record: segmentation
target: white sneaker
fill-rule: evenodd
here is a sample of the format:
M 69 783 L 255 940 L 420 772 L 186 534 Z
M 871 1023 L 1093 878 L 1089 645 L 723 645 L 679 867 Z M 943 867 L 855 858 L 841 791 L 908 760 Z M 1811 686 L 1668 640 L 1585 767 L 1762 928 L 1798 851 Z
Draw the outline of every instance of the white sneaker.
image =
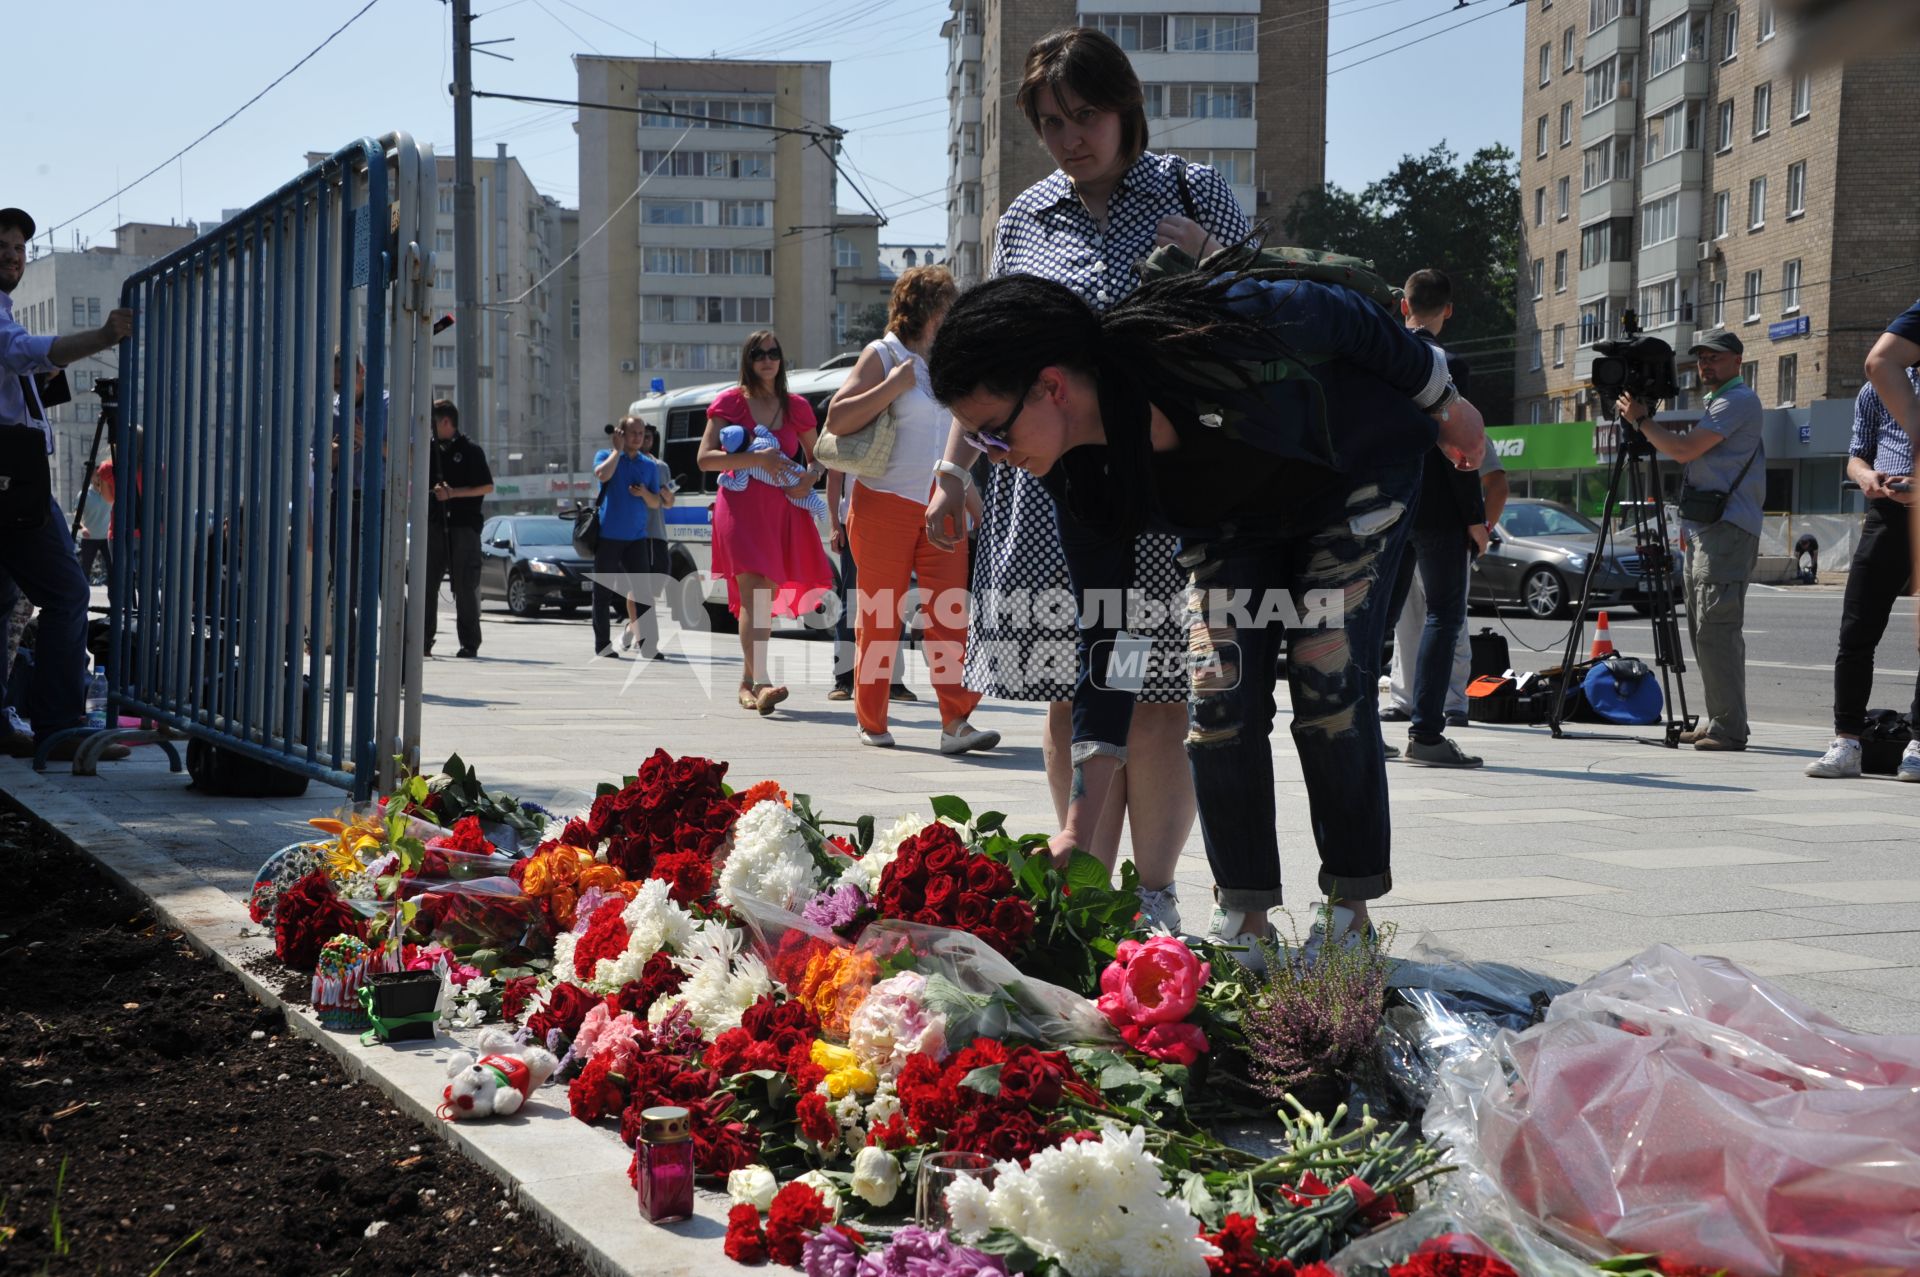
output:
M 1140 889 L 1138 893 L 1140 901 L 1140 922 L 1148 929 L 1178 935 L 1181 927 L 1181 917 L 1176 887 L 1170 884 L 1167 888 L 1160 890 Z
M 878 748 L 893 748 L 896 742 L 890 732 L 886 731 L 871 733 L 863 729 L 859 733 L 859 738 L 862 744 Z
M 1301 947 L 1302 960 L 1308 964 L 1315 963 L 1326 944 L 1330 942 L 1348 948 L 1377 940 L 1377 934 L 1369 922 L 1364 934 L 1354 928 L 1355 913 L 1347 906 L 1335 905 L 1329 910 L 1323 906 L 1315 910 L 1316 921 L 1311 927 L 1308 938 Z M 1330 914 L 1332 935 L 1328 935 L 1327 919 Z
M 1245 912 L 1228 910 L 1215 906 L 1206 940 L 1232 951 L 1232 957 L 1243 967 L 1256 974 L 1264 974 L 1267 964 L 1266 945 L 1273 943 L 1274 938 L 1270 930 L 1264 935 L 1254 934 L 1249 925 L 1255 917 Z
M 1804 768 L 1804 775 L 1813 778 L 1859 778 L 1862 774 L 1862 749 L 1859 740 L 1836 736 L 1824 756 Z M 1916 754 L 1910 744 L 1908 754 L 1915 761 L 1915 774 L 1908 779 L 1920 780 L 1920 754 Z M 1902 768 L 1907 764 L 1907 758 L 1902 759 Z
M 1895 772 L 1895 779 L 1910 782 L 1920 782 L 1920 740 L 1914 740 L 1907 745 Z
M 1002 737 L 998 731 L 973 729 L 969 723 L 960 733 L 952 734 L 941 731 L 940 752 L 949 755 L 955 755 L 967 752 L 989 750 L 998 745 Z

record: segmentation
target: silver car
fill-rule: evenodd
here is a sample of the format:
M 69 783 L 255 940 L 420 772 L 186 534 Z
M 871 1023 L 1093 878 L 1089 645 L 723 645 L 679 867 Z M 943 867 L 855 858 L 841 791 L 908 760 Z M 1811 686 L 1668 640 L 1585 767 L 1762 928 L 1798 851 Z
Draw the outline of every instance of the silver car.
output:
M 1599 524 L 1563 503 L 1534 499 L 1515 499 L 1508 503 L 1498 523 L 1499 543 L 1473 563 L 1470 579 L 1469 605 L 1494 608 L 1520 608 L 1533 618 L 1545 620 L 1570 616 L 1598 540 Z M 1594 574 L 1587 608 L 1626 605 L 1643 614 L 1647 609 L 1648 581 L 1640 553 L 1633 547 L 1634 533 L 1630 527 L 1608 538 L 1607 559 Z M 1671 563 L 1676 601 L 1681 592 L 1681 556 L 1675 550 Z

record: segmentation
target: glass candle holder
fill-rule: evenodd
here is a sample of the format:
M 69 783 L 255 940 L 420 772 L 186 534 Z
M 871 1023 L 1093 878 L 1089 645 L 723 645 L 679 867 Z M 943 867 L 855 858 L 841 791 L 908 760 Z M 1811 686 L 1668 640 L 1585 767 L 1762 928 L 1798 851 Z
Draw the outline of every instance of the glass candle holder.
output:
M 969 1152 L 943 1152 L 922 1157 L 918 1173 L 915 1220 L 923 1228 L 951 1232 L 952 1224 L 947 1198 L 947 1190 L 960 1179 L 977 1179 L 990 1189 L 996 1176 L 994 1160 L 985 1154 Z
M 689 1109 L 665 1105 L 642 1111 L 642 1131 L 637 1147 L 638 1160 L 637 1188 L 640 1213 L 653 1224 L 683 1221 L 693 1216 L 694 1171 Z

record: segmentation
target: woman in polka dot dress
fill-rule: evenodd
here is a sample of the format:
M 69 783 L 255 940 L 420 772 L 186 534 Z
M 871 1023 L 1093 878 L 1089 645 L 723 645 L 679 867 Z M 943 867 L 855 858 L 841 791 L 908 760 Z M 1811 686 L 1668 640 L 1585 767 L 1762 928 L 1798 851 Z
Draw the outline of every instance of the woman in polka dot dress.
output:
M 1125 53 L 1108 37 L 1087 27 L 1055 31 L 1030 48 L 1017 101 L 1059 169 L 1012 200 L 997 226 L 990 274 L 1032 274 L 1064 284 L 1102 312 L 1138 286 L 1137 264 L 1157 245 L 1177 244 L 1197 258 L 1245 239 L 1250 228 L 1226 181 L 1212 168 L 1149 152 L 1143 89 Z M 973 574 L 974 612 L 966 656 L 965 685 L 989 696 L 1049 705 L 1043 751 L 1056 812 L 1064 819 L 1073 773 L 1070 702 L 1080 670 L 1077 621 L 1053 500 L 1036 477 L 1011 467 L 994 467 L 987 482 Z M 1129 634 L 1152 638 L 1152 656 L 1125 750 L 1128 760 L 1087 851 L 1114 866 L 1123 824 L 1129 823 L 1147 921 L 1179 928 L 1172 872 L 1194 822 L 1194 794 L 1184 748 L 1187 720 L 1186 639 L 1179 605 L 1186 588 L 1171 537 L 1148 533 L 1137 540 L 1134 588 L 1148 608 L 1129 617 Z M 952 544 L 962 523 L 966 481 L 955 473 L 975 456 L 956 429 L 928 511 L 929 537 Z M 1128 785 L 1129 773 L 1155 782 Z

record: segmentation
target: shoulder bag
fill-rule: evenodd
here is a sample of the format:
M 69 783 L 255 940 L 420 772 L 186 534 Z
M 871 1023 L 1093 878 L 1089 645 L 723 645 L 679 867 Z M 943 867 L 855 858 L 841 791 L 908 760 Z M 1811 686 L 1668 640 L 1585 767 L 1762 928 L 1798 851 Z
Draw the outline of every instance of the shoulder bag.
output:
M 595 557 L 602 535 L 600 506 L 607 492 L 608 484 L 603 481 L 593 502 L 589 505 L 575 510 L 572 515 L 573 525 L 572 541 L 576 554 L 589 560 Z M 616 473 L 619 464 L 616 459 Z
M 859 478 L 877 478 L 886 473 L 897 436 L 897 423 L 890 403 L 866 426 L 851 435 L 835 435 L 826 431 L 823 424 L 814 447 L 815 458 L 824 466 Z M 879 353 L 884 378 L 890 371 L 887 346 L 881 342 Z
M 1721 521 L 1732 491 L 1737 490 L 1762 450 L 1762 441 L 1756 441 L 1755 448 L 1726 491 L 1701 489 L 1684 483 L 1676 507 L 1681 520 L 1699 525 L 1708 525 Z

